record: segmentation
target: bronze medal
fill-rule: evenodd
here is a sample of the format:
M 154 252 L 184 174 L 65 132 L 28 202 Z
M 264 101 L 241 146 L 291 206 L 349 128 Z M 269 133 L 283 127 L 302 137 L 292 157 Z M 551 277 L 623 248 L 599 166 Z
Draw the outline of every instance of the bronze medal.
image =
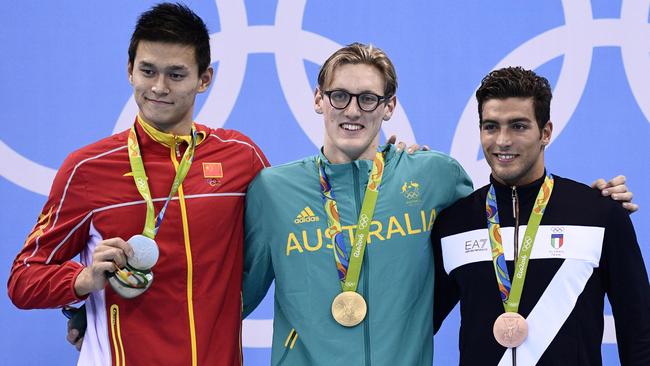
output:
M 336 296 L 332 304 L 331 309 L 332 315 L 336 322 L 343 326 L 349 327 L 353 327 L 362 322 L 366 315 L 367 311 L 367 306 L 363 297 L 355 291 L 344 291 Z
M 496 320 L 493 327 L 493 333 L 496 340 L 501 346 L 508 348 L 513 348 L 517 347 L 523 343 L 527 337 L 528 333 L 528 327 L 526 319 L 518 313 L 512 312 L 507 312 L 500 315 Z

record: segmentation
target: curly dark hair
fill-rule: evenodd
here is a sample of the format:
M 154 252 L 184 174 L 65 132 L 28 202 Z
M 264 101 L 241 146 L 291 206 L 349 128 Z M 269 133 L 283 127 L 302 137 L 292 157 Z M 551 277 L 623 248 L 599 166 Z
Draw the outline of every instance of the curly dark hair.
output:
M 482 120 L 482 109 L 485 102 L 491 99 L 504 99 L 514 97 L 533 98 L 533 105 L 536 118 L 540 131 L 550 119 L 550 103 L 552 98 L 552 94 L 550 84 L 547 79 L 521 67 L 508 67 L 492 71 L 482 79 L 480 86 L 476 92 L 476 97 L 478 104 L 479 126 Z

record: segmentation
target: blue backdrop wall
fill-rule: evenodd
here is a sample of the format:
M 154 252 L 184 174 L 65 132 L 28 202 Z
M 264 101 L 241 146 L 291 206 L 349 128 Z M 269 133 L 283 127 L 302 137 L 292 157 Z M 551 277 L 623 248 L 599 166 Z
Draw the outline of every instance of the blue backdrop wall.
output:
M 239 129 L 258 143 L 274 165 L 315 153 L 322 142 L 322 118 L 313 112 L 312 97 L 318 67 L 332 51 L 355 40 L 380 46 L 392 57 L 399 75 L 398 110 L 393 119 L 384 125 L 383 134 L 397 133 L 401 140 L 422 143 L 456 157 L 471 175 L 477 188 L 486 182 L 489 170 L 480 151 L 473 93 L 483 75 L 496 67 L 521 64 L 547 76 L 555 88 L 552 115 L 555 136 L 546 154 L 552 172 L 586 182 L 624 172 L 642 210 L 632 216 L 647 264 L 650 257 L 650 109 L 650 0 L 448 1 L 391 1 L 221 0 L 187 2 L 206 20 L 212 35 L 212 59 L 217 73 L 212 88 L 199 99 L 196 120 L 212 126 Z M 129 126 L 136 109 L 126 76 L 127 46 L 137 15 L 153 5 L 154 1 L 31 1 L 11 2 L 3 0 L 0 15 L 1 72 L 0 157 L 0 238 L 0 282 L 6 283 L 10 264 L 36 220 L 56 170 L 69 152 Z M 0 323 L 5 328 L 0 345 L 0 365 L 75 364 L 77 352 L 65 342 L 65 321 L 58 310 L 19 311 L 4 296 L 0 296 Z M 272 292 L 244 324 L 243 344 L 246 365 L 267 365 L 270 356 Z M 453 314 L 435 338 L 436 365 L 457 364 L 458 315 Z M 618 365 L 610 308 L 604 310 L 608 325 L 602 342 L 606 365 Z

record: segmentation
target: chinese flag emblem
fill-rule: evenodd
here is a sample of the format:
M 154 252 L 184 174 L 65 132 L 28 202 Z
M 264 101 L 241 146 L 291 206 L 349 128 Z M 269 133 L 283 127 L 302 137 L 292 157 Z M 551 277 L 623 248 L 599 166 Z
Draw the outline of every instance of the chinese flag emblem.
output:
M 203 170 L 204 178 L 221 178 L 223 177 L 223 173 L 222 164 L 220 163 L 203 163 Z

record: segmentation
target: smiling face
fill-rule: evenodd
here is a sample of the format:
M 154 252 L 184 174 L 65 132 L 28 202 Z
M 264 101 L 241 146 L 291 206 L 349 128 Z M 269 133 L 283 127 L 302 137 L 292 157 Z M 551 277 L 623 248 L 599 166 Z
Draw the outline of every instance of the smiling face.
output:
M 501 183 L 511 186 L 520 186 L 530 183 L 544 175 L 544 147 L 549 143 L 552 131 L 552 124 L 549 120 L 540 131 L 535 116 L 532 98 L 523 98 L 513 97 L 502 99 L 489 99 L 483 103 L 482 114 L 480 125 L 480 138 L 485 157 L 492 170 L 492 176 Z
M 385 82 L 384 76 L 376 67 L 366 64 L 343 64 L 334 69 L 329 85 L 325 85 L 324 90 L 317 89 L 315 96 L 315 111 L 324 116 L 325 131 L 323 151 L 328 160 L 333 163 L 343 163 L 361 159 L 373 159 L 379 144 L 379 132 L 383 121 L 391 118 L 396 102 L 396 97 L 391 97 L 387 102 L 381 102 L 374 111 L 366 112 L 359 108 L 356 97 L 353 97 L 348 106 L 340 110 L 333 107 L 327 95 L 322 91 L 343 90 L 353 94 L 372 93 L 380 96 L 384 96 Z
M 129 80 L 134 90 L 134 97 L 139 109 L 140 116 L 148 123 L 157 129 L 164 132 L 185 135 L 189 134 L 191 128 L 196 94 L 203 92 L 207 89 L 212 79 L 213 70 L 210 66 L 203 74 L 199 75 L 194 47 L 180 44 L 162 42 L 140 41 L 138 45 L 134 62 L 128 66 Z

